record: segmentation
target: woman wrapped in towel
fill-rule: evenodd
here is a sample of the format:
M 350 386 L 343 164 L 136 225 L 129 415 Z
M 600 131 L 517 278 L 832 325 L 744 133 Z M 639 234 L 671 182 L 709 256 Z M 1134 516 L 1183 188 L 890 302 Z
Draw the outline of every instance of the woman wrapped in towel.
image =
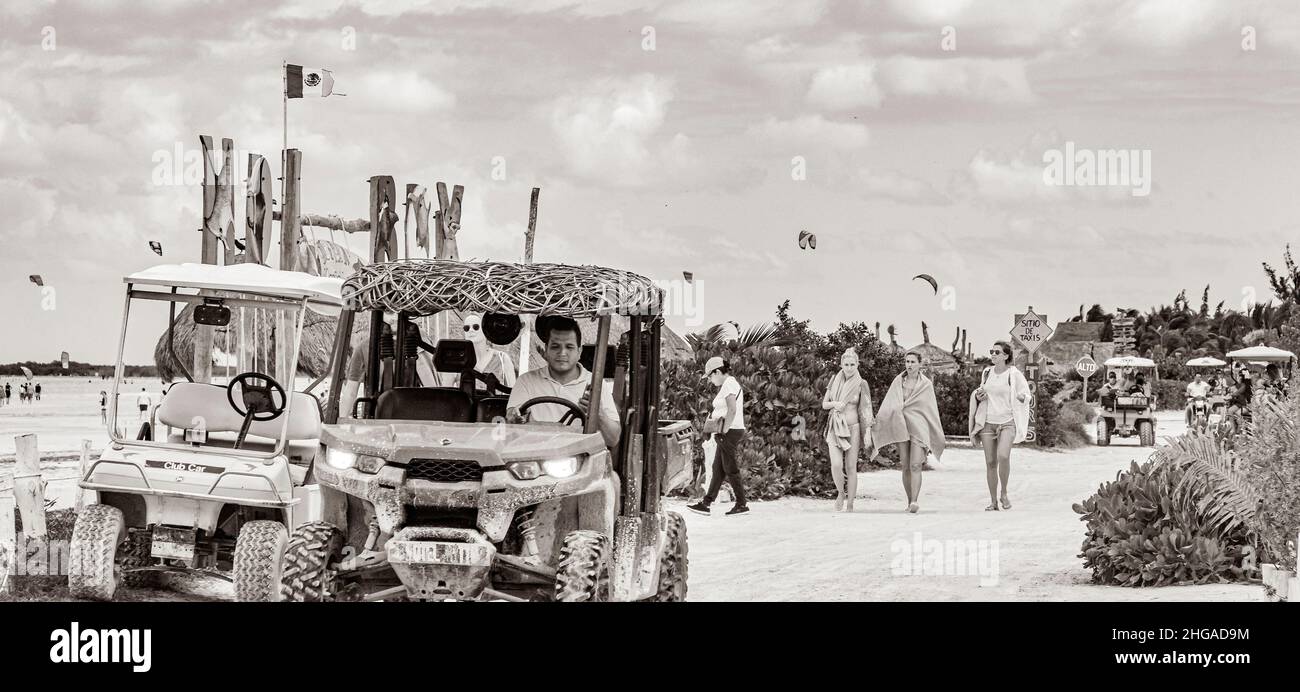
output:
M 856 352 L 850 347 L 841 356 L 839 370 L 832 376 L 821 406 L 829 412 L 825 434 L 832 475 L 837 491 L 835 510 L 853 512 L 857 485 L 857 463 L 860 451 L 865 448 L 869 458 L 873 455 L 871 429 L 874 420 L 870 389 L 858 370 L 859 360 Z
M 945 448 L 945 440 L 932 381 L 921 372 L 921 356 L 915 352 L 905 354 L 905 370 L 894 379 L 882 403 L 871 432 L 877 451 L 890 444 L 895 445 L 899 455 L 902 477 L 908 503 L 907 511 L 913 513 L 919 511 L 919 495 L 922 483 L 922 469 L 928 454 L 933 454 L 939 461 Z

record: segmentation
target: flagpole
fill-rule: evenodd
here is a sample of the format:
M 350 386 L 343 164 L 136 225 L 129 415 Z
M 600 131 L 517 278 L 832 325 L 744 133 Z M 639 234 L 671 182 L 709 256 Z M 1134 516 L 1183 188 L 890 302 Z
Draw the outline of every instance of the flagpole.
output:
M 281 231 L 282 237 L 284 232 L 284 202 L 286 198 L 287 182 L 285 178 L 285 171 L 287 152 L 287 61 L 282 60 L 282 146 L 280 174 L 281 188 Z

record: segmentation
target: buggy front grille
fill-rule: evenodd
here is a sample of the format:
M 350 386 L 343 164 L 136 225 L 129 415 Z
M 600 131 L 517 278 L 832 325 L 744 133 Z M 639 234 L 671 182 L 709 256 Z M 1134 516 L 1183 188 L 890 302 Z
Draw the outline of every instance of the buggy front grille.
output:
M 410 460 L 407 467 L 407 478 L 447 483 L 472 482 L 481 482 L 483 473 L 482 468 L 477 462 L 456 460 L 418 459 Z

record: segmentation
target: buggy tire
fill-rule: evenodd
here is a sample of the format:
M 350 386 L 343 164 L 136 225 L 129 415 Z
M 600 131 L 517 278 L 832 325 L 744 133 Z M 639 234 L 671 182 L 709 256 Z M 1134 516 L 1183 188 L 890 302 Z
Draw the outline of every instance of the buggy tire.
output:
M 271 602 L 280 600 L 284 552 L 287 547 L 288 535 L 284 525 L 278 521 L 256 520 L 244 524 L 241 528 L 236 543 L 233 561 L 233 577 L 236 599 L 241 602 Z
M 91 504 L 83 509 L 75 521 L 69 553 L 69 592 L 75 598 L 105 601 L 112 600 L 118 584 L 118 577 L 116 560 L 118 548 L 125 538 L 124 517 L 118 508 L 103 504 Z
M 156 571 L 147 571 L 125 572 L 127 570 L 149 566 L 153 564 L 152 553 L 152 533 L 147 530 L 128 531 L 128 536 L 119 547 L 118 563 L 124 571 L 121 577 L 121 585 L 132 588 L 156 588 L 160 582 L 160 573 Z
M 1142 446 L 1154 446 L 1155 442 L 1154 427 L 1151 421 L 1145 420 L 1138 423 L 1138 430 L 1140 442 Z
M 610 576 L 611 552 L 609 538 L 600 532 L 587 530 L 578 530 L 567 533 L 560 548 L 555 587 L 555 600 L 561 602 L 610 601 L 611 581 Z
M 344 541 L 343 531 L 327 522 L 316 521 L 303 524 L 296 528 L 289 538 L 284 553 L 281 580 L 281 593 L 283 601 L 316 602 L 334 600 L 334 570 L 331 566 L 340 557 Z
M 1099 416 L 1096 425 L 1096 429 L 1097 445 L 1102 446 L 1109 446 L 1111 441 L 1111 430 L 1109 424 L 1108 419 L 1103 416 Z
M 660 602 L 680 602 L 686 600 L 687 592 L 688 562 L 688 545 L 687 526 L 682 516 L 675 512 L 667 512 L 666 542 L 660 558 L 657 592 L 653 600 Z

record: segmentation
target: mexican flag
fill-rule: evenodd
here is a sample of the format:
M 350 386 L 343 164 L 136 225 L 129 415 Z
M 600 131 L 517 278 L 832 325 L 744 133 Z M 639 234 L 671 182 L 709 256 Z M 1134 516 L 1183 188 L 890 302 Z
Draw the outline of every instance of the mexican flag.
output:
M 305 68 L 298 65 L 286 64 L 286 98 L 319 97 L 330 96 L 333 92 L 334 82 L 331 71 L 319 68 Z

